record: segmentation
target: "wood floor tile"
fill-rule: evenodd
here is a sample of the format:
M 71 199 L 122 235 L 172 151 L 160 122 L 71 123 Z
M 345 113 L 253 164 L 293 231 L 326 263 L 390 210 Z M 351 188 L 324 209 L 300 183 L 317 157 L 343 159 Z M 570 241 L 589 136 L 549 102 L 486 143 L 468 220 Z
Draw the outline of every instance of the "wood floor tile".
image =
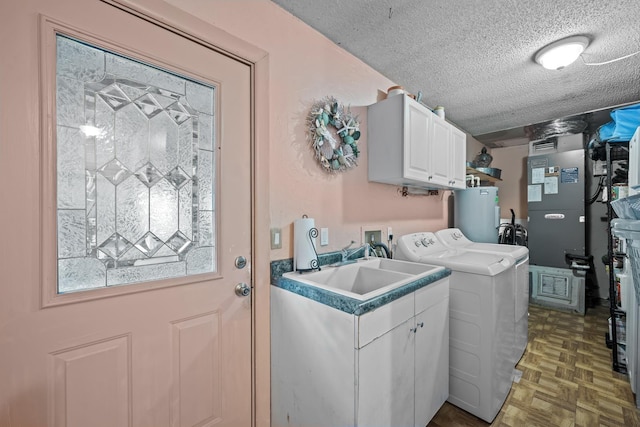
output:
M 640 424 L 640 414 L 636 408 L 635 407 L 635 406 L 631 408 L 625 407 L 623 408 L 624 422 L 625 426 L 639 426 Z
M 575 423 L 576 427 L 593 427 L 599 425 L 599 414 L 584 408 L 578 407 L 576 408 Z
M 558 311 L 536 306 L 529 306 L 529 341 L 525 353 L 516 367 L 523 372 L 519 383 L 514 383 L 505 403 L 493 422 L 489 424 L 446 402 L 427 427 L 482 427 L 486 426 L 509 427 L 621 427 L 640 426 L 640 412 L 635 406 L 635 399 L 625 375 L 612 371 L 611 352 L 605 345 L 605 334 L 608 329 L 608 307 L 601 306 L 588 310 L 585 316 Z

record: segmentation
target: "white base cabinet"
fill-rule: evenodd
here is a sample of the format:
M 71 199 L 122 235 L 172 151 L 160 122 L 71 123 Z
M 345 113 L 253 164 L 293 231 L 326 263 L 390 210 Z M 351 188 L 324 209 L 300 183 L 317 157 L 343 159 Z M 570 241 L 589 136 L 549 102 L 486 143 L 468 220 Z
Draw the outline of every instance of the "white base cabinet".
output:
M 367 136 L 368 158 L 368 175 L 370 181 L 405 186 L 440 189 L 463 189 L 467 186 L 465 181 L 466 169 L 466 134 L 433 113 L 428 108 L 405 95 L 395 95 L 368 107 L 368 131 Z
M 449 279 L 445 278 L 360 316 L 352 315 L 274 286 L 271 287 L 272 385 L 272 426 L 360 426 L 401 427 L 406 426 L 425 427 L 449 396 Z

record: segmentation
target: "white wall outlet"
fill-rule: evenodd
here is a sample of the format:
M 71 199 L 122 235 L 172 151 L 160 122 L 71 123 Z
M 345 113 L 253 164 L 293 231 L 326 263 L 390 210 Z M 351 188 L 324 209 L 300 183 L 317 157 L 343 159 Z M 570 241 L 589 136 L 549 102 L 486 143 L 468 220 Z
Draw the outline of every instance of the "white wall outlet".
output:
M 392 227 L 387 227 L 387 239 L 389 239 L 389 236 L 393 235 Z
M 282 233 L 280 228 L 271 228 L 271 249 L 281 249 L 282 247 Z
M 329 232 L 328 228 L 321 228 L 320 239 L 320 245 L 323 246 L 327 246 L 329 243 Z

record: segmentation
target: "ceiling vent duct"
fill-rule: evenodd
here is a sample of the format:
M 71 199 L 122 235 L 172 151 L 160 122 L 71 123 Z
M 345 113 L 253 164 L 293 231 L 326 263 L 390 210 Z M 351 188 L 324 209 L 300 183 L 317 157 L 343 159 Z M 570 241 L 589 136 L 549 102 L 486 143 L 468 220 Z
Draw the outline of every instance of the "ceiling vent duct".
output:
M 574 134 L 578 134 L 583 132 L 587 129 L 588 125 L 585 115 L 570 117 L 571 118 L 558 119 L 542 123 L 531 125 L 525 127 L 525 134 L 529 137 L 531 141 L 537 141 L 544 140 L 564 135 Z
M 532 141 L 529 144 L 529 156 L 533 156 L 557 152 L 557 138 L 553 138 L 551 139 Z

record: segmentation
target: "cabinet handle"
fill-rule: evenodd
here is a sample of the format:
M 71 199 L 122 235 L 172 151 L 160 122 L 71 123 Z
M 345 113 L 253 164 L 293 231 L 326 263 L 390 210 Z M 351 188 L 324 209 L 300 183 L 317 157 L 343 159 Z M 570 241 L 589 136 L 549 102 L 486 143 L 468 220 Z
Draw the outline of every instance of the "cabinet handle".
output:
M 418 327 L 422 328 L 423 326 L 424 328 L 424 322 L 419 322 L 421 323 L 417 323 L 415 328 L 410 328 L 410 332 L 417 333 Z

